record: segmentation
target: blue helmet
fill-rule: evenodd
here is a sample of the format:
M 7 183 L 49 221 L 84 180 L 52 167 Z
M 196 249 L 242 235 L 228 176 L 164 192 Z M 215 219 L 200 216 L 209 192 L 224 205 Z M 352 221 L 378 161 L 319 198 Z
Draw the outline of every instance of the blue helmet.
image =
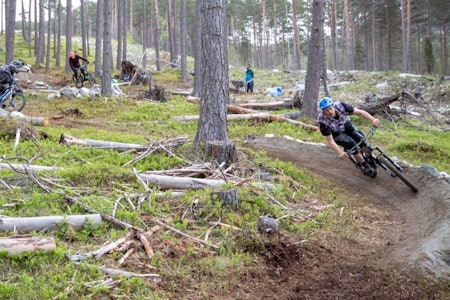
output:
M 324 110 L 334 105 L 334 101 L 329 97 L 325 97 L 321 99 L 319 103 L 319 107 L 323 110 Z

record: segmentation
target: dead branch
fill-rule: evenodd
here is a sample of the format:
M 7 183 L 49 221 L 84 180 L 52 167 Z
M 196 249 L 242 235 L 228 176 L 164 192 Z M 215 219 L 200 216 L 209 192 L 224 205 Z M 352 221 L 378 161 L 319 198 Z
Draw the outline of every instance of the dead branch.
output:
M 219 249 L 219 247 L 217 245 L 211 244 L 207 242 L 201 240 L 191 236 L 176 229 L 158 220 L 154 220 L 156 223 L 176 233 L 193 240 L 199 243 L 210 247 L 215 249 Z

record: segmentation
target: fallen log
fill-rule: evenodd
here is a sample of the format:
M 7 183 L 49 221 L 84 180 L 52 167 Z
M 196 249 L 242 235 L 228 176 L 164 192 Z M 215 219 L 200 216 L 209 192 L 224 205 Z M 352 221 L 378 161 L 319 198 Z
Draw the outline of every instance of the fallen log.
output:
M 57 229 L 56 228 L 60 222 L 67 222 L 73 229 L 78 230 L 82 229 L 88 220 L 96 225 L 101 226 L 102 219 L 99 214 L 92 214 L 90 215 L 82 215 L 60 216 L 27 217 L 26 218 L 6 217 L 0 217 L 0 232 L 11 231 L 28 232 L 33 231 L 37 231 Z
M 403 93 L 399 93 L 394 95 L 377 100 L 368 102 L 362 104 L 357 108 L 364 110 L 373 115 L 382 114 L 383 114 L 390 111 L 389 105 L 394 102 L 398 100 L 399 100 Z
M 286 122 L 295 125 L 303 127 L 310 130 L 318 130 L 317 126 L 290 119 L 285 117 L 263 113 L 253 113 L 249 114 L 235 114 L 237 115 L 229 114 L 227 116 L 227 120 L 235 120 L 252 119 L 256 119 L 262 121 L 269 121 Z M 171 118 L 181 122 L 198 121 L 200 116 L 176 116 Z
M 248 109 L 263 110 L 269 110 L 286 109 L 293 108 L 293 104 L 292 101 L 275 101 L 277 102 L 257 103 L 240 103 L 236 106 Z
M 12 237 L 0 238 L 0 251 L 6 251 L 9 256 L 19 255 L 25 252 L 35 252 L 39 250 L 50 252 L 55 250 L 56 246 L 54 238 L 50 238 L 34 237 L 29 236 L 25 237 L 21 236 L 22 237 Z
M 44 117 L 34 117 L 26 116 L 23 114 L 19 112 L 14 112 L 10 113 L 10 112 L 1 108 L 0 109 L 0 116 L 5 117 L 10 117 L 16 119 L 23 120 L 36 126 L 48 126 L 50 122 L 48 118 Z
M 295 125 L 300 126 L 306 129 L 314 130 L 318 130 L 317 126 L 294 120 L 281 116 L 270 114 L 265 113 L 261 113 L 255 110 L 249 109 L 242 107 L 230 105 L 227 105 L 227 111 L 231 113 L 238 114 L 247 114 L 243 119 L 256 119 L 264 121 L 269 121 L 286 122 Z M 190 116 L 186 117 L 182 116 L 176 116 L 172 118 L 180 121 L 195 121 L 200 118 L 197 116 Z M 184 99 L 189 102 L 198 104 L 200 102 L 200 98 L 189 96 Z M 239 117 L 235 117 L 229 114 L 227 116 L 227 120 L 239 119 Z
M 75 145 L 95 148 L 106 149 L 110 149 L 118 151 L 141 150 L 147 149 L 147 147 L 142 145 L 136 144 L 132 144 L 116 142 L 97 140 L 76 138 L 72 136 L 66 134 L 62 134 L 60 138 L 60 144 L 70 146 Z
M 175 177 L 171 176 L 159 175 L 140 173 L 140 177 L 144 180 L 148 181 L 152 185 L 158 186 L 163 189 L 193 189 L 214 188 L 219 187 L 227 182 L 223 181 L 225 180 L 209 179 L 196 178 L 180 177 Z

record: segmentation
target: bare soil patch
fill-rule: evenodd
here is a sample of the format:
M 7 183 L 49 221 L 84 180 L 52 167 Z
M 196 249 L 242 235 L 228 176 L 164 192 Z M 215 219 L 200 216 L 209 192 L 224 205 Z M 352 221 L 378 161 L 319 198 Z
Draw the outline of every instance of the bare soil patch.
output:
M 284 251 L 271 250 L 272 257 L 268 257 L 267 266 L 279 265 L 282 269 L 278 274 L 289 274 L 279 283 L 286 296 L 277 299 L 441 299 L 438 295 L 440 288 L 433 283 L 436 279 L 446 277 L 450 271 L 449 258 L 450 248 L 448 215 L 450 200 L 450 186 L 447 181 L 434 177 L 426 167 L 414 167 L 402 164 L 405 169 L 405 173 L 419 188 L 419 193 L 413 193 L 401 180 L 390 177 L 381 169 L 375 179 L 365 176 L 348 161 L 340 161 L 328 146 L 301 142 L 279 137 L 273 138 L 257 138 L 248 142 L 249 146 L 266 151 L 269 156 L 295 164 L 298 168 L 306 170 L 336 183 L 343 193 L 358 194 L 361 202 L 347 202 L 346 207 L 360 224 L 352 236 L 346 238 L 330 233 L 318 236 L 316 242 L 300 247 L 285 244 Z

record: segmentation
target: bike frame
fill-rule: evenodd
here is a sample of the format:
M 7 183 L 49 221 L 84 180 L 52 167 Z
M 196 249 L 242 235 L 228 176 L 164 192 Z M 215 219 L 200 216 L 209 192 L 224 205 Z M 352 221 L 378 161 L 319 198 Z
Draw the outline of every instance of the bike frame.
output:
M 377 146 L 373 148 L 368 142 L 369 138 L 373 136 L 377 128 L 378 127 L 372 126 L 362 140 L 349 150 L 347 152 L 349 156 L 353 162 L 357 167 L 358 163 L 354 157 L 350 154 L 353 150 L 358 149 L 362 152 L 365 152 L 360 146 L 365 142 L 367 142 L 367 146 L 368 148 L 365 153 L 367 155 L 371 155 L 375 162 L 375 167 L 379 166 L 385 170 L 391 177 L 397 177 L 397 175 L 384 165 L 380 160 L 380 156 L 382 156 L 388 160 L 388 162 L 392 164 L 398 171 L 402 172 L 403 168 L 395 162 L 384 152 Z

